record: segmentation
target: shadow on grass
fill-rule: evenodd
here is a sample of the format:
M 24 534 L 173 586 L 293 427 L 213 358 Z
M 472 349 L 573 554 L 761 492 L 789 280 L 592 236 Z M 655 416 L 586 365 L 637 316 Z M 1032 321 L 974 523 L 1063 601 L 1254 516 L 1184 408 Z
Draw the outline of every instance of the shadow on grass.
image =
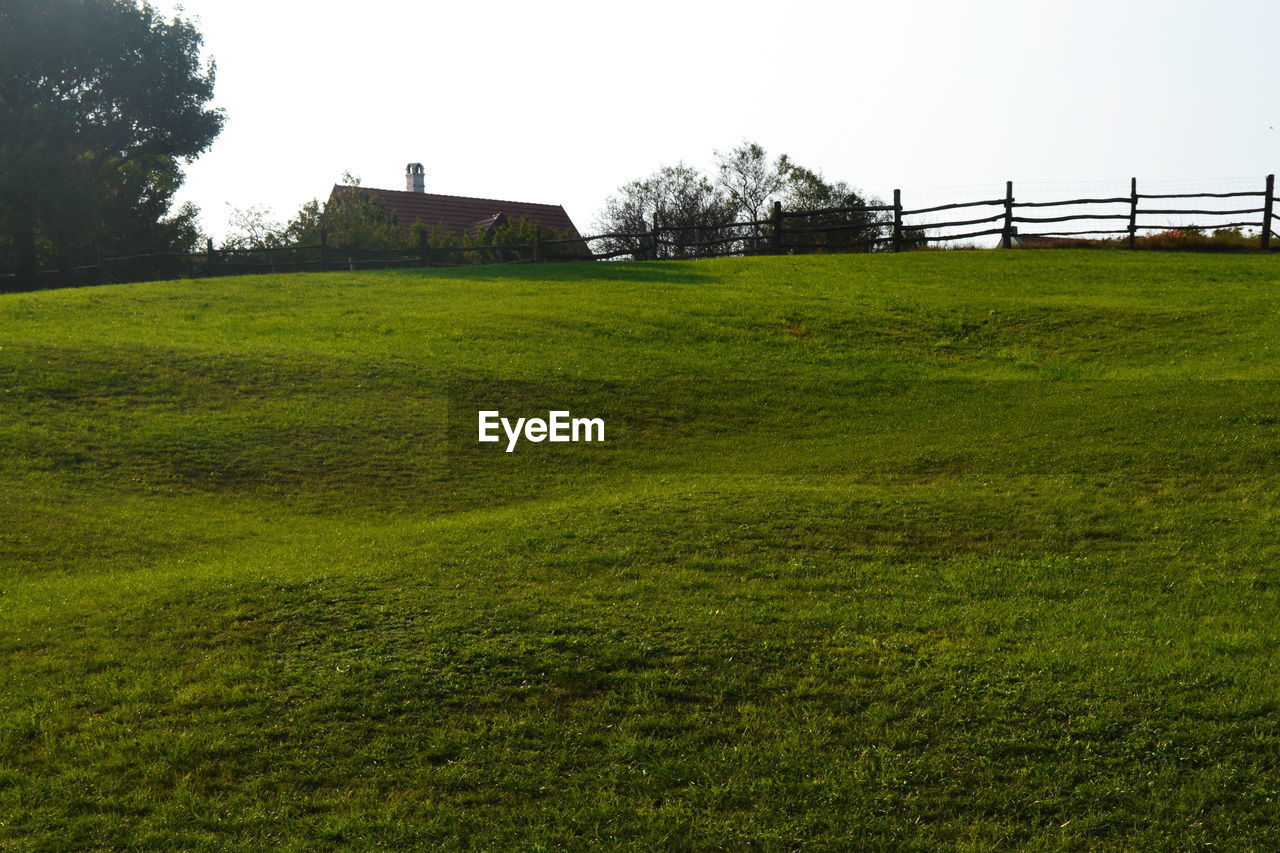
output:
M 436 268 L 416 268 L 386 271 L 386 275 L 400 277 L 437 277 L 459 279 L 529 281 L 572 281 L 643 282 L 681 284 L 707 283 L 720 280 L 717 276 L 697 268 L 695 262 L 683 261 L 651 261 L 647 262 L 589 262 L 506 265 L 484 265 Z

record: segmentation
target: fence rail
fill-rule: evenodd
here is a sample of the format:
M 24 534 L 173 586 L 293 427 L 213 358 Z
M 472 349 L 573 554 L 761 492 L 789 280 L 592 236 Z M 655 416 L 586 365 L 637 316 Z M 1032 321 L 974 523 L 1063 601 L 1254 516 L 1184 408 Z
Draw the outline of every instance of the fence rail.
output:
M 647 231 L 602 233 L 594 236 L 544 239 L 538 231 L 530 244 L 431 246 L 422 235 L 416 247 L 384 248 L 332 247 L 323 231 L 318 244 L 217 248 L 209 239 L 203 252 L 134 253 L 37 272 L 35 286 L 99 283 L 150 278 L 207 277 L 253 273 L 348 270 L 538 263 L 553 261 L 604 261 L 627 257 L 637 260 L 720 257 L 802 252 L 899 251 L 998 235 L 1004 249 L 1048 238 L 1108 239 L 1127 234 L 1127 248 L 1136 248 L 1143 232 L 1232 228 L 1257 229 L 1257 248 L 1269 252 L 1277 239 L 1275 177 L 1268 174 L 1261 191 L 1139 193 L 1137 178 L 1130 179 L 1130 195 L 1017 201 L 1013 182 L 1007 182 L 1004 197 L 906 208 L 900 190 L 893 191 L 894 203 L 786 211 L 776 202 L 769 218 L 697 226 L 661 223 L 656 217 Z M 1168 207 L 1169 200 L 1233 199 L 1261 198 L 1261 206 L 1244 208 Z M 1020 234 L 1019 225 L 1032 226 L 1126 221 L 1124 228 L 1063 228 Z M 1212 222 L 1178 226 L 1139 222 L 1141 216 L 1211 217 Z M 984 207 L 997 209 L 988 215 L 944 221 L 929 221 L 929 215 Z M 1128 205 L 1126 212 L 1069 211 L 1063 208 Z M 0 291 L 13 289 L 17 273 L 0 273 Z M 1025 215 L 1049 207 L 1063 215 Z M 1160 202 L 1161 206 L 1143 207 L 1142 202 Z M 955 232 L 984 224 L 992 227 Z

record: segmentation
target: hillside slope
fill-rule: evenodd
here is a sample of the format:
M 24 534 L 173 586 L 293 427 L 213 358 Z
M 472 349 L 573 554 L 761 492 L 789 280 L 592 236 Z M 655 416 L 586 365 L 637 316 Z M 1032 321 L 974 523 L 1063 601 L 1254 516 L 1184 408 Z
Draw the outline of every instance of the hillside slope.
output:
M 1280 263 L 1275 258 L 1022 251 L 764 259 L 285 276 L 133 285 L 0 296 L 0 844 L 22 849 L 653 848 L 829 847 L 1103 849 L 1266 848 L 1280 814 L 1280 575 Z M 605 443 L 477 444 L 477 411 L 528 417 L 559 409 L 606 420 Z

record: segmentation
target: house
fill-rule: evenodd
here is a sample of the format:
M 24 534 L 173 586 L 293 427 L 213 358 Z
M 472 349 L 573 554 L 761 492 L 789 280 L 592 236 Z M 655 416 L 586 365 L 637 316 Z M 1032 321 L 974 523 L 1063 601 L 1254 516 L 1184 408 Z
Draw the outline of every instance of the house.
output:
M 429 228 L 440 227 L 458 236 L 481 236 L 507 221 L 526 219 L 538 226 L 549 237 L 562 235 L 567 238 L 579 238 L 580 234 L 561 205 L 556 205 L 434 194 L 425 192 L 425 171 L 421 163 L 409 163 L 406 168 L 406 189 L 402 191 L 335 185 L 330 196 L 331 200 L 340 193 L 351 192 L 366 193 L 378 199 L 402 226 L 420 223 Z

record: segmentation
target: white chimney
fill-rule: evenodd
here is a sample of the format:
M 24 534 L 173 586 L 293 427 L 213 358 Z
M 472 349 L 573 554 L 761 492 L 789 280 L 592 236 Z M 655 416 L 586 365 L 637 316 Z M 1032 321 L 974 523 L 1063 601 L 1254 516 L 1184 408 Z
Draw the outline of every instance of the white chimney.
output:
M 425 193 L 425 171 L 422 163 L 409 163 L 406 168 L 406 191 L 421 193 Z

